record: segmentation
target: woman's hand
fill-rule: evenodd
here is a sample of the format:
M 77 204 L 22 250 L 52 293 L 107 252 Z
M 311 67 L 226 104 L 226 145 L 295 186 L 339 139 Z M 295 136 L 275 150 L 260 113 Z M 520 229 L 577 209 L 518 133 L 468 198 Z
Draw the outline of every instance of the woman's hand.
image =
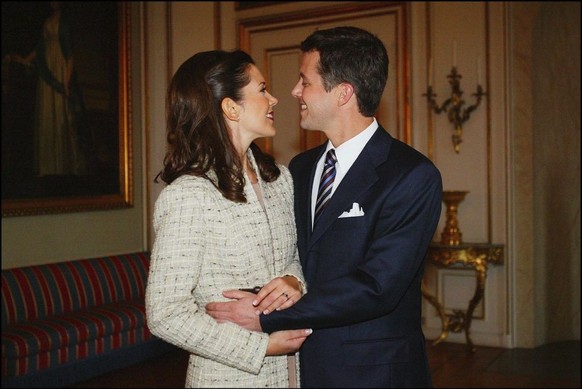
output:
M 276 355 L 284 355 L 296 352 L 303 344 L 307 337 L 312 333 L 311 329 L 302 329 L 298 330 L 289 330 L 273 332 L 269 336 L 269 341 L 266 353 L 267 356 Z
M 287 275 L 289 276 L 277 277 L 275 278 L 261 288 L 252 304 L 257 308 L 256 313 L 268 314 L 276 310 L 282 310 L 290 307 L 302 298 L 302 286 L 297 278 Z

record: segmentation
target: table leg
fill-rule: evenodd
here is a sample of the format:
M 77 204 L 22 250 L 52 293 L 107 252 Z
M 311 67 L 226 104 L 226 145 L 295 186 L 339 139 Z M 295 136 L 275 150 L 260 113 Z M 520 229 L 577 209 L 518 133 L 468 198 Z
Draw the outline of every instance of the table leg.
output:
M 475 259 L 473 265 L 476 272 L 476 289 L 473 297 L 470 301 L 463 323 L 467 344 L 471 352 L 475 352 L 476 350 L 470 336 L 470 328 L 472 321 L 473 313 L 477 305 L 482 299 L 484 292 L 485 282 L 487 267 L 484 255 Z
M 448 336 L 449 331 L 448 330 L 448 317 L 445 312 L 444 306 L 440 303 L 436 297 L 429 293 L 427 289 L 423 280 L 421 284 L 421 291 L 423 296 L 428 300 L 430 304 L 434 306 L 438 313 L 441 319 L 441 333 L 438 338 L 433 341 L 432 345 L 435 346 L 446 339 Z

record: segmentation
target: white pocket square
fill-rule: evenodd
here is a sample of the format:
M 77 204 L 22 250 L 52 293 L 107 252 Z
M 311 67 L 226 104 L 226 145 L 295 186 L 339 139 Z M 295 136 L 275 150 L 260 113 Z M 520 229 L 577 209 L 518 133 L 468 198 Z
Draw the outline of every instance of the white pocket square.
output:
M 352 207 L 349 211 L 345 211 L 338 217 L 340 218 L 359 217 L 364 216 L 365 213 L 358 203 L 353 203 Z

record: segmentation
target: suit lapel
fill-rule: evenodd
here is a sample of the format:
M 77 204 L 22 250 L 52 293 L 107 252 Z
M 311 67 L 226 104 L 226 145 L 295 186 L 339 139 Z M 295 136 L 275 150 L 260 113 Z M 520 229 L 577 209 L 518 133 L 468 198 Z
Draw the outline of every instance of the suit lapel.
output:
M 307 250 L 309 250 L 322 236 L 343 212 L 350 209 L 353 203 L 375 183 L 378 179 L 376 172 L 376 167 L 387 159 L 391 142 L 391 137 L 380 125 L 379 128 L 368 142 L 332 196 L 326 208 L 309 236 Z M 309 211 L 309 223 L 311 219 L 311 211 Z M 311 177 L 311 183 L 313 183 L 313 171 Z
M 297 161 L 297 166 L 294 170 L 294 182 L 296 201 L 295 211 L 296 213 L 298 241 L 298 247 L 302 264 L 305 259 L 303 254 L 306 250 L 312 231 L 312 227 L 311 222 L 312 218 L 311 213 L 311 191 L 315 175 L 317 162 L 325 150 L 325 144 L 315 149 L 306 152 L 303 158 Z
M 320 151 L 316 153 L 316 157 L 311 163 L 311 171 L 309 175 L 309 180 L 307 193 L 306 200 L 307 207 L 308 211 L 307 213 L 306 228 L 308 232 L 308 237 L 307 241 L 311 240 L 312 228 L 312 222 L 313 218 L 312 211 L 312 190 L 315 178 L 317 163 L 324 153 L 326 148 L 325 149 L 326 142 Z

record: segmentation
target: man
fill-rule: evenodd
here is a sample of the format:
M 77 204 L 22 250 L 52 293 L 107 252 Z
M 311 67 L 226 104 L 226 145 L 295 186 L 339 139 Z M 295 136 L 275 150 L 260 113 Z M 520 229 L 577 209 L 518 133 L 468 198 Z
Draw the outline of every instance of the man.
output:
M 351 27 L 338 27 L 314 32 L 301 45 L 300 80 L 291 92 L 301 105 L 301 128 L 323 131 L 330 141 L 298 155 L 288 165 L 294 178 L 296 224 L 298 232 L 298 248 L 309 292 L 290 307 L 294 301 L 278 302 L 260 292 L 253 298 L 260 315 L 253 315 L 249 294 L 239 291 L 227 291 L 224 295 L 239 301 L 208 304 L 207 311 L 219 321 L 233 321 L 248 328 L 269 333 L 284 329 L 312 328 L 313 332 L 300 351 L 301 387 L 432 387 L 421 324 L 423 260 L 440 218 L 442 187 L 440 173 L 429 159 L 406 144 L 391 137 L 374 117 L 384 89 L 388 73 L 388 57 L 385 47 L 377 37 L 362 29 Z M 327 175 L 321 179 L 327 187 L 329 202 L 317 198 L 322 171 Z M 327 155 L 330 149 L 335 150 L 335 158 Z M 325 158 L 330 163 L 324 169 Z M 271 310 L 280 305 L 280 310 Z

